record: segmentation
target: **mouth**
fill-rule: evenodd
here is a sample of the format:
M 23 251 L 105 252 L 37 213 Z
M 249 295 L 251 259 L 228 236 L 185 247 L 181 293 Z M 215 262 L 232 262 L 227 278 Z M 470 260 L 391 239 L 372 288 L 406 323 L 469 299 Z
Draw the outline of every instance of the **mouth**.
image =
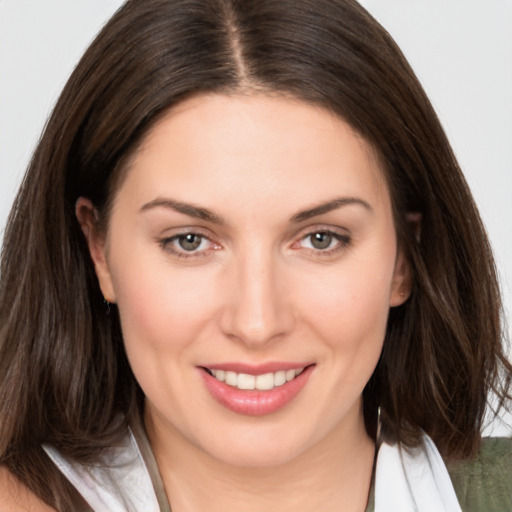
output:
M 274 413 L 282 409 L 294 400 L 306 385 L 316 366 L 314 363 L 304 365 L 296 364 L 276 363 L 257 367 L 237 364 L 226 364 L 208 367 L 204 366 L 198 367 L 203 378 L 204 383 L 211 396 L 220 404 L 235 413 L 252 416 L 261 416 Z
M 210 368 L 203 369 L 218 381 L 224 383 L 229 386 L 241 390 L 249 390 L 268 391 L 281 386 L 291 381 L 297 377 L 305 370 L 306 366 L 297 369 L 281 370 L 258 375 L 254 375 L 246 373 L 238 373 L 234 371 L 228 371 L 220 369 Z

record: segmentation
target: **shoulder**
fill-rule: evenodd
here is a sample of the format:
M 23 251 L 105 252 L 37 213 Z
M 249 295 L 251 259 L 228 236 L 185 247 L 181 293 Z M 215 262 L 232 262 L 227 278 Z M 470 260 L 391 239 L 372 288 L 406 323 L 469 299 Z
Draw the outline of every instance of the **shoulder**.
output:
M 485 438 L 482 442 L 481 448 L 477 456 L 473 459 L 448 465 L 448 470 L 461 506 L 464 512 L 502 512 L 506 510 L 512 510 L 512 438 Z
M 44 503 L 38 498 L 25 486 L 20 482 L 4 467 L 0 466 L 0 511 L 5 512 L 55 512 L 55 510 Z

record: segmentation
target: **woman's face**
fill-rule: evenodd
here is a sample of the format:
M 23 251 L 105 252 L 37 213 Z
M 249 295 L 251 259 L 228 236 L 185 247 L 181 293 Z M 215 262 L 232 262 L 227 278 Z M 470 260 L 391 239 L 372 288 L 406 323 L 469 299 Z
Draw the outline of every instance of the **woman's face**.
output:
M 401 304 L 408 296 L 407 266 L 398 252 L 389 195 L 380 165 L 368 144 L 344 122 L 323 109 L 283 97 L 204 95 L 182 102 L 156 124 L 129 165 L 127 173 L 115 197 L 106 238 L 89 237 L 101 287 L 107 299 L 118 304 L 127 355 L 135 375 L 146 396 L 148 419 L 175 440 L 230 464 L 266 465 L 283 463 L 317 446 L 352 438 L 363 430 L 361 393 L 375 367 L 382 348 L 389 307 Z

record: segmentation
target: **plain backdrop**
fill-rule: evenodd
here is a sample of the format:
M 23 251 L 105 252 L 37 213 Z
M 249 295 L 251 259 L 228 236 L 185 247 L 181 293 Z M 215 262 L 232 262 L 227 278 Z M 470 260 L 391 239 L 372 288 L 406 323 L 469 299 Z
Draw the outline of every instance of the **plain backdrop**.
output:
M 429 95 L 447 132 L 479 206 L 494 248 L 504 294 L 506 312 L 509 319 L 512 309 L 512 0 L 361 0 L 362 4 L 386 27 L 407 56 Z M 4 229 L 6 219 L 17 189 L 46 119 L 64 83 L 86 47 L 111 14 L 122 4 L 120 0 L 0 0 L 0 234 Z

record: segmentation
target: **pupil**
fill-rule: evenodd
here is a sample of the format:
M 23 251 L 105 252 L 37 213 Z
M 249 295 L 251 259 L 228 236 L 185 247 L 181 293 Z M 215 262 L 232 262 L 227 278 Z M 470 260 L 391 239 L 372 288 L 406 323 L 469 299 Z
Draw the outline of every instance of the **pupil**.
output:
M 179 237 L 179 243 L 182 249 L 188 251 L 192 251 L 196 249 L 200 246 L 202 238 L 201 236 L 194 234 L 188 234 L 183 236 Z
M 328 248 L 331 244 L 332 240 L 332 236 L 327 233 L 323 232 L 319 232 L 312 235 L 311 242 L 314 248 L 319 249 L 324 249 Z

